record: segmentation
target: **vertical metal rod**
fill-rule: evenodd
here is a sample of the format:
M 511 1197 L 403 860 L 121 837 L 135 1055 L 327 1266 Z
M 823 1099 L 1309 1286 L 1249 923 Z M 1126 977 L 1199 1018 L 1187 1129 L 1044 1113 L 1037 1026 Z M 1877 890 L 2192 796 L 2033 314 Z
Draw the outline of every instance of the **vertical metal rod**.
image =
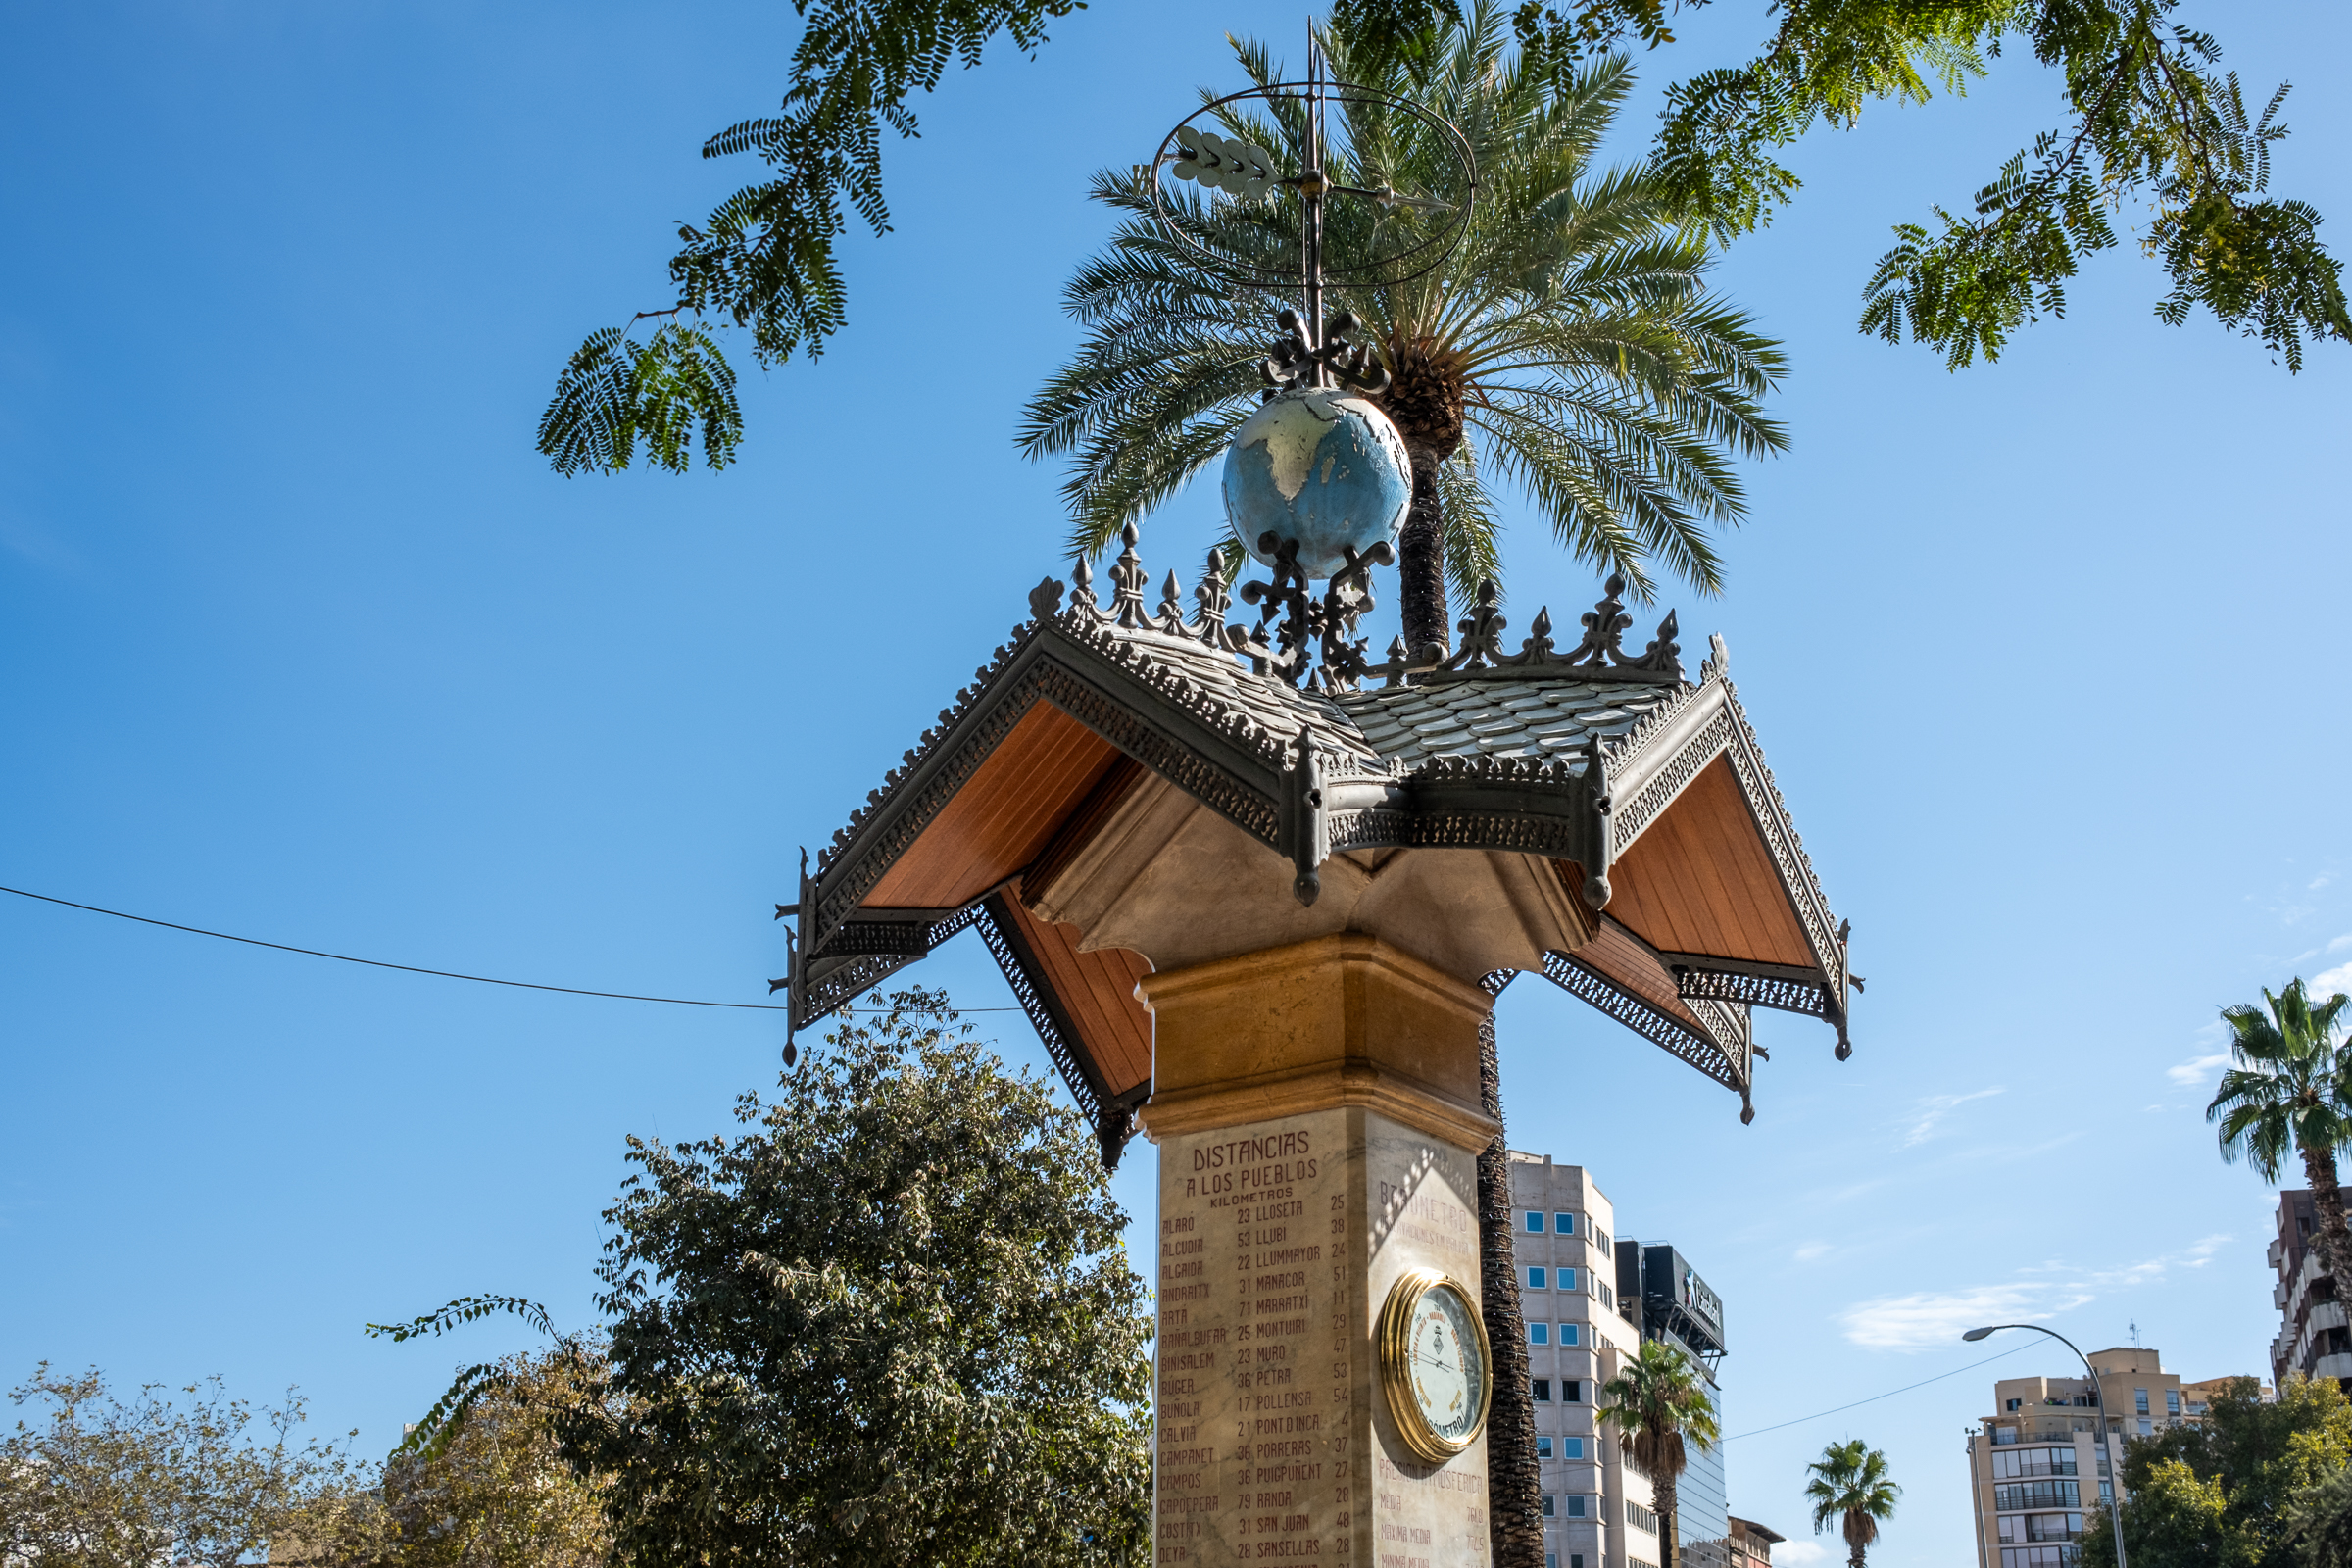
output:
M 1304 335 L 1309 347 L 1318 351 L 1322 348 L 1323 320 L 1322 235 L 1323 219 L 1324 99 L 1323 57 L 1310 21 L 1308 42 L 1309 109 L 1307 131 L 1307 168 L 1301 187 L 1304 198 L 1302 219 Z M 1318 359 L 1312 368 L 1313 386 L 1328 386 L 1327 368 Z

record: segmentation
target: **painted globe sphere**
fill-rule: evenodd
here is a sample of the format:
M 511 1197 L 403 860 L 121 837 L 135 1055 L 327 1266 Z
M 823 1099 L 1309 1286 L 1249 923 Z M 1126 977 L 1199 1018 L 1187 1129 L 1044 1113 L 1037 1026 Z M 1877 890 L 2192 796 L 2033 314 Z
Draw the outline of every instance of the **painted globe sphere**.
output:
M 1397 535 L 1410 503 L 1410 461 L 1396 427 L 1374 404 L 1354 393 L 1329 387 L 1285 390 L 1253 412 L 1235 432 L 1224 466 L 1223 491 L 1228 517 L 1237 536 L 1259 561 L 1271 563 L 1271 553 L 1259 548 L 1261 535 L 1299 540 L 1298 562 L 1310 577 L 1327 578 L 1346 565 L 1345 546 L 1362 553 Z

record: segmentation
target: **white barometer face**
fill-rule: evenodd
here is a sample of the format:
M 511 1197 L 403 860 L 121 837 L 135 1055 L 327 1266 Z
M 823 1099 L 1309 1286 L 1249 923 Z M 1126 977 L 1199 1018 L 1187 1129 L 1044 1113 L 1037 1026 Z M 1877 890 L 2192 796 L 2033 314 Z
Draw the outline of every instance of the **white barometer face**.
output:
M 1423 1458 L 1443 1462 L 1473 1443 L 1486 1421 L 1491 1395 L 1491 1353 L 1479 1311 L 1466 1288 L 1438 1272 L 1424 1269 L 1407 1272 L 1393 1288 L 1383 1308 L 1379 1339 L 1384 1387 L 1392 1414 L 1407 1446 Z

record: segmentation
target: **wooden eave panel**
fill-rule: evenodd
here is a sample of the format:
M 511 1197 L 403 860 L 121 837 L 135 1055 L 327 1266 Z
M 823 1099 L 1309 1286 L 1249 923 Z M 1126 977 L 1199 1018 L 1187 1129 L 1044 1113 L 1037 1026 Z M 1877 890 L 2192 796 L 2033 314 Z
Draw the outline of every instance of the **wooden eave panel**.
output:
M 1675 980 L 1650 950 L 1629 936 L 1627 930 L 1613 918 L 1603 918 L 1594 937 L 1574 952 L 1574 958 L 1606 976 L 1622 990 L 1678 1020 L 1705 1040 L 1714 1041 L 1714 1034 L 1681 1000 Z M 1616 912 L 1613 899 L 1609 914 Z
M 1704 768 L 1609 869 L 1613 892 L 1607 913 L 1658 950 L 1812 968 L 1818 965 L 1728 758 L 1718 757 Z
M 1033 977 L 1050 991 L 1079 1035 L 1071 1048 L 1083 1054 L 1103 1087 L 1105 1100 L 1114 1100 L 1149 1081 L 1152 1073 L 1152 1020 L 1136 994 L 1137 983 L 1152 969 L 1143 955 L 1127 949 L 1080 950 L 1078 928 L 1038 918 L 1014 896 L 1002 901 L 1043 973 Z
M 952 908 L 970 903 L 1029 864 L 1048 844 L 1067 811 L 1092 792 L 1122 755 L 1114 746 L 1051 703 L 1037 702 L 860 902 L 862 906 Z

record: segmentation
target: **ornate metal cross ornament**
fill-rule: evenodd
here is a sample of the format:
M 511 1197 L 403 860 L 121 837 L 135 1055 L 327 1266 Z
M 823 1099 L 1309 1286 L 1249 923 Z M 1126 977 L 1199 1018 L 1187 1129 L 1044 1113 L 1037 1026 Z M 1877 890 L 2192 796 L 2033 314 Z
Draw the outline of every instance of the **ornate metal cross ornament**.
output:
M 1334 695 L 1357 691 L 1368 678 L 1380 677 L 1385 688 L 1550 673 L 1591 680 L 1673 684 L 1689 679 L 1680 658 L 1678 616 L 1670 610 L 1640 656 L 1626 653 L 1621 636 L 1633 624 L 1620 597 L 1628 584 L 1620 574 L 1606 579 L 1603 599 L 1581 618 L 1586 634 L 1572 650 L 1557 648 L 1547 608 L 1539 610 L 1517 653 L 1504 653 L 1502 635 L 1508 624 L 1492 578 L 1482 581 L 1472 610 L 1458 622 L 1462 647 L 1449 657 L 1434 646 L 1411 652 L 1396 638 L 1383 662 L 1371 662 L 1358 631 L 1361 618 L 1375 607 L 1370 570 L 1395 562 L 1385 542 L 1360 555 L 1352 550 L 1319 596 L 1297 561 L 1298 543 L 1261 535 L 1258 546 L 1274 559 L 1273 581 L 1246 581 L 1237 597 L 1260 610 L 1257 625 L 1246 628 L 1224 621 L 1233 604 L 1221 550 L 1211 549 L 1188 617 L 1181 584 L 1172 570 L 1164 578 L 1156 611 L 1146 608 L 1147 572 L 1139 553 L 1140 532 L 1131 521 L 1123 531 L 1123 550 L 1108 572 L 1113 593 L 1105 606 L 1095 591 L 1093 568 L 1082 559 L 1075 564 L 1067 612 L 1095 624 L 1158 634 L 1248 658 L 1257 673 Z M 1049 577 L 1030 593 L 1030 610 L 1040 621 L 1063 612 L 1064 585 Z

